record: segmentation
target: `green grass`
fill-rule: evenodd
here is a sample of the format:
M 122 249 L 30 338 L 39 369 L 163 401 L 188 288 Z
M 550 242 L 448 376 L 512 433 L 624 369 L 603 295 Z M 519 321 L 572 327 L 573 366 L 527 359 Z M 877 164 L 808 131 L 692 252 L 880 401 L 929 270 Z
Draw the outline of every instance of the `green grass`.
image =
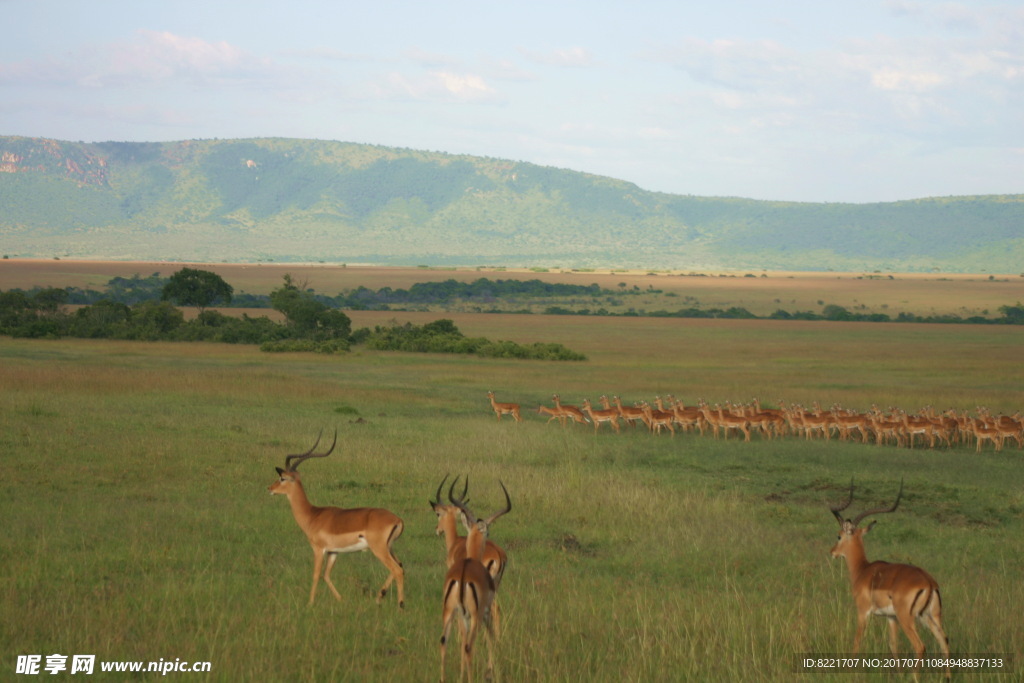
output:
M 1020 332 L 963 327 L 847 325 L 690 325 L 638 320 L 626 328 L 589 321 L 522 331 L 520 319 L 481 316 L 495 337 L 563 342 L 588 354 L 588 363 L 492 361 L 457 357 L 361 352 L 341 357 L 265 354 L 243 346 L 0 340 L 0 446 L 8 464 L 0 493 L 5 532 L 0 543 L 0 671 L 10 677 L 18 654 L 96 654 L 99 660 L 210 660 L 211 674 L 171 674 L 188 680 L 427 681 L 438 679 L 443 549 L 428 502 L 445 472 L 469 474 L 474 510 L 501 506 L 500 478 L 512 493 L 513 511 L 493 524 L 492 537 L 507 549 L 511 563 L 502 586 L 503 634 L 497 653 L 498 676 L 506 681 L 790 680 L 799 654 L 850 652 L 855 621 L 845 566 L 827 555 L 837 531 L 825 503 L 843 498 L 852 476 L 858 485 L 854 507 L 891 501 L 902 477 L 907 487 L 898 513 L 882 516 L 867 540 L 868 557 L 920 564 L 942 585 L 946 626 L 955 652 L 1014 654 L 1020 676 L 1024 561 L 1024 454 L 1013 445 L 998 453 L 965 447 L 914 450 L 790 438 L 747 443 L 686 434 L 673 438 L 624 429 L 622 434 L 548 424 L 532 411 L 558 391 L 566 403 L 616 393 L 631 401 L 671 392 L 685 399 L 811 402 L 973 408 L 981 402 L 1002 413 L 1020 409 Z M 345 600 L 337 603 L 323 585 L 312 608 L 307 606 L 312 554 L 285 501 L 266 492 L 285 454 L 306 450 L 321 429 L 336 429 L 340 443 L 332 457 L 302 466 L 309 497 L 316 504 L 387 506 L 407 522 L 395 551 L 407 570 L 406 611 L 398 611 L 393 593 L 378 607 L 372 598 L 386 573 L 370 554 L 341 556 L 332 575 Z M 485 393 L 523 404 L 524 424 L 495 420 Z M 887 652 L 885 625 L 871 622 L 863 651 Z M 480 642 L 475 663 L 481 675 L 485 653 Z M 449 656 L 449 678 L 457 676 L 457 656 Z M 965 369 L 952 362 L 974 352 Z

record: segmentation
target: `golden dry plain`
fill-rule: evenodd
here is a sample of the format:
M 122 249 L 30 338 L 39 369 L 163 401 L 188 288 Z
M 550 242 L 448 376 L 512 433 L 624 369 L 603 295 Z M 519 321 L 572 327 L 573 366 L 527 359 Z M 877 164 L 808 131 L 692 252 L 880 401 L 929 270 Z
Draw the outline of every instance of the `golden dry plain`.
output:
M 820 312 L 823 305 L 834 304 L 858 313 L 884 313 L 893 317 L 903 312 L 915 315 L 997 316 L 999 307 L 1024 301 L 1024 274 L 867 273 L 756 271 L 723 271 L 698 273 L 689 271 L 645 271 L 500 268 L 383 267 L 354 265 L 294 263 L 210 263 L 95 261 L 46 259 L 5 259 L 0 262 L 0 289 L 43 287 L 74 287 L 100 290 L 112 277 L 147 277 L 156 273 L 166 278 L 184 266 L 216 272 L 239 293 L 266 294 L 280 285 L 285 274 L 328 297 L 356 287 L 406 289 L 415 283 L 453 280 L 471 282 L 480 278 L 531 280 L 588 286 L 594 283 L 607 290 L 658 290 L 665 294 L 630 298 L 630 305 L 649 310 L 674 310 L 685 307 L 714 308 L 742 307 L 761 317 L 778 310 Z

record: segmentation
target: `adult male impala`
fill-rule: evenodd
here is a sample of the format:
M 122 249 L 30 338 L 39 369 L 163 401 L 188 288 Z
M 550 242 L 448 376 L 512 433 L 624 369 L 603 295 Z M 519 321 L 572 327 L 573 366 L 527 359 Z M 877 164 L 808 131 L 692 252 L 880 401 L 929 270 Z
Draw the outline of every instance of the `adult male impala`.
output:
M 853 652 L 858 653 L 867 618 L 873 615 L 885 616 L 889 619 L 890 648 L 894 656 L 898 655 L 898 635 L 900 627 L 909 639 L 918 658 L 923 657 L 925 646 L 916 629 L 915 619 L 921 620 L 934 635 L 945 655 L 949 658 L 949 644 L 941 622 L 941 598 L 938 584 L 928 572 L 916 566 L 878 561 L 868 562 L 862 538 L 873 526 L 875 522 L 862 529 L 857 525 L 870 515 L 895 512 L 902 496 L 903 484 L 893 505 L 864 511 L 851 520 L 843 518 L 840 513 L 851 504 L 853 496 L 853 481 L 847 503 L 829 507 L 840 524 L 838 539 L 831 551 L 832 557 L 844 557 L 848 566 L 857 616 L 857 624 Z M 948 667 L 945 676 L 951 677 Z
M 322 568 L 324 580 L 335 597 L 340 600 L 341 596 L 329 578 L 338 553 L 370 550 L 390 572 L 377 597 L 378 604 L 382 601 L 392 583 L 397 583 L 399 607 L 404 609 L 404 569 L 392 551 L 393 542 L 402 534 L 404 527 L 403 521 L 389 510 L 378 508 L 358 508 L 348 509 L 314 506 L 309 502 L 296 469 L 305 459 L 326 457 L 333 452 L 337 439 L 337 431 L 329 451 L 322 453 L 313 453 L 320 441 L 320 436 L 309 451 L 302 454 L 286 456 L 285 469 L 275 468 L 280 478 L 268 487 L 271 494 L 287 495 L 296 522 L 306 535 L 314 552 L 313 581 L 308 604 L 313 604 Z M 328 563 L 323 568 L 325 555 Z
M 493 578 L 482 562 L 490 525 L 498 518 L 510 511 L 512 506 L 508 492 L 502 482 L 501 486 L 506 498 L 506 506 L 486 519 L 477 519 L 463 501 L 453 496 L 455 482 L 453 481 L 448 493 L 449 501 L 460 510 L 469 529 L 466 539 L 466 557 L 456 562 L 447 572 L 444 582 L 442 619 L 443 627 L 440 644 L 441 658 L 441 682 L 445 680 L 446 645 L 453 622 L 458 622 L 463 650 L 459 675 L 472 681 L 472 648 L 481 624 L 486 629 L 488 641 L 487 679 L 491 678 L 493 670 L 494 633 L 491 621 L 491 614 L 496 592 L 496 586 Z
M 469 529 L 470 523 L 455 504 L 443 504 L 441 494 L 443 486 L 447 479 L 447 473 L 439 486 L 435 495 L 436 501 L 428 501 L 437 516 L 438 522 L 435 531 L 436 535 L 444 537 L 446 549 L 446 567 L 450 568 L 467 557 L 467 537 L 459 535 L 457 527 L 457 518 L 463 515 L 463 522 Z M 507 556 L 504 550 L 488 538 L 485 545 L 481 561 L 493 579 L 496 591 L 500 586 L 507 564 Z M 496 598 L 492 607 L 492 613 L 495 631 L 499 633 L 500 617 Z M 460 499 L 464 500 L 468 487 L 468 478 L 466 479 Z

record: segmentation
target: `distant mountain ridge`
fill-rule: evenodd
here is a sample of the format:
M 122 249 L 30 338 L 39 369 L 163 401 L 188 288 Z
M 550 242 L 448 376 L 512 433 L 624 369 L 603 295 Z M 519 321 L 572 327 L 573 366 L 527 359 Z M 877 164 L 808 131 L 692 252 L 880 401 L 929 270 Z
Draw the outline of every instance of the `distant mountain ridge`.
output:
M 126 260 L 329 262 L 399 265 L 484 265 L 674 269 L 761 269 L 882 271 L 1019 272 L 1024 266 L 1024 195 L 937 198 L 875 204 L 801 203 L 674 195 L 646 191 L 626 181 L 516 161 L 319 140 L 283 139 L 196 140 L 159 143 L 87 143 L 0 136 L 0 251 L 8 257 L 83 258 Z

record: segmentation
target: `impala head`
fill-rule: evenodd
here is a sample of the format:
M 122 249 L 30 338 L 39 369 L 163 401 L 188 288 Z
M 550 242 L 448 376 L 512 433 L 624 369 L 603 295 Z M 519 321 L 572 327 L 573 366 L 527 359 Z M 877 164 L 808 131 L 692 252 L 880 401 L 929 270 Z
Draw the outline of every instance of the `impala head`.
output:
M 314 453 L 322 436 L 322 430 L 313 447 L 303 454 L 295 454 L 286 456 L 284 468 L 276 467 L 279 478 L 267 488 L 271 494 L 282 494 L 287 495 L 291 489 L 297 484 L 301 486 L 301 482 L 297 472 L 298 465 L 307 459 L 312 458 L 326 457 L 332 453 L 336 445 L 337 437 L 337 431 L 335 431 L 334 439 L 330 448 L 325 453 Z
M 840 526 L 837 542 L 830 551 L 833 557 L 844 557 L 851 547 L 859 543 L 863 553 L 862 537 L 874 526 L 875 521 L 863 528 L 858 527 L 859 523 L 871 515 L 892 512 L 896 510 L 902 496 L 903 484 L 902 480 L 896 500 L 891 507 L 883 507 L 872 509 L 862 512 L 852 519 L 845 519 L 841 514 L 852 502 L 854 486 L 851 479 L 850 493 L 847 502 L 839 506 L 830 506 L 831 511 L 838 521 Z
M 437 516 L 438 522 L 435 532 L 439 537 L 445 533 L 445 524 L 450 516 L 454 522 L 454 516 L 459 513 L 459 508 L 452 504 L 444 504 L 442 501 L 442 489 L 447 480 L 449 475 L 447 473 L 436 490 L 435 500 L 428 501 Z M 468 478 L 464 485 L 462 495 L 464 499 L 468 488 Z
M 459 477 L 455 478 L 449 489 L 448 497 L 450 502 L 461 512 L 465 525 L 470 532 L 477 530 L 483 538 L 487 537 L 488 528 L 496 519 L 510 511 L 512 507 L 511 501 L 507 490 L 503 483 L 499 481 L 506 499 L 506 506 L 485 519 L 478 519 L 467 506 L 468 501 L 463 498 L 468 488 L 468 476 L 465 483 L 462 497 L 455 497 L 454 488 Z

